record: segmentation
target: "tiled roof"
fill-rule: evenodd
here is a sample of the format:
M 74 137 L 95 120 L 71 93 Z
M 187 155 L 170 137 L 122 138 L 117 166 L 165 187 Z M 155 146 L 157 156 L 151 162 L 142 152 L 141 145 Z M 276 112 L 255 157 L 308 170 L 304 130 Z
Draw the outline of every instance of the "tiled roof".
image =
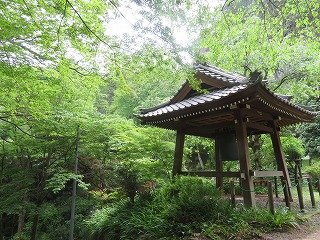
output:
M 313 115 L 319 115 L 320 113 L 320 112 L 316 111 L 313 111 L 312 107 L 307 106 L 295 103 L 290 101 L 290 100 L 292 97 L 289 98 L 284 95 L 277 94 L 269 90 L 268 91 L 275 96 L 278 100 L 303 112 Z
M 239 86 L 234 86 L 229 88 L 219 89 L 215 91 L 211 92 L 207 94 L 202 94 L 198 96 L 192 97 L 188 99 L 186 99 L 180 102 L 161 107 L 156 110 L 148 112 L 148 113 L 138 115 L 141 117 L 148 117 L 161 115 L 166 113 L 180 110 L 186 108 L 207 103 L 216 101 L 228 96 L 236 93 L 246 88 L 248 86 L 246 85 L 237 85 Z
M 224 72 L 224 71 L 213 66 L 196 63 L 194 67 L 197 71 L 196 77 L 201 77 L 201 73 L 208 77 L 209 77 L 209 84 L 212 80 L 213 84 L 226 83 L 220 85 L 225 87 L 215 88 L 215 87 L 208 93 L 186 98 L 181 100 L 177 102 L 175 98 L 179 93 L 181 91 L 185 88 L 187 83 L 185 83 L 174 97 L 169 101 L 158 106 L 146 109 L 141 109 L 140 114 L 135 115 L 142 119 L 147 118 L 151 118 L 172 113 L 174 114 L 180 111 L 190 109 L 196 106 L 202 106 L 202 105 L 219 101 L 230 96 L 234 96 L 239 93 L 253 85 L 259 82 L 254 83 L 250 82 L 248 78 L 237 74 Z M 263 87 L 264 91 L 274 96 L 275 99 L 302 112 L 306 113 L 310 115 L 319 115 L 320 112 L 315 112 L 308 108 L 301 105 L 296 104 L 290 101 L 292 97 L 284 95 L 277 94 L 268 89 L 261 83 L 258 83 Z M 272 107 L 281 111 L 278 107 Z M 268 105 L 269 103 L 265 103 Z
M 214 78 L 222 81 L 223 82 L 238 84 L 243 84 L 248 83 L 248 78 L 245 77 L 234 73 L 228 73 L 216 67 L 205 64 L 206 65 L 202 64 L 196 63 L 194 65 L 195 70 L 199 71 L 198 72 Z

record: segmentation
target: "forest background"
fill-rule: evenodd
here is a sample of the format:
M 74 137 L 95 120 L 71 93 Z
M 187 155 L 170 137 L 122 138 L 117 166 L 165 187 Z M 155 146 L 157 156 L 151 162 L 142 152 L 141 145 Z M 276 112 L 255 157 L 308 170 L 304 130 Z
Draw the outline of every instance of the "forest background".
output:
M 214 9 L 207 1 L 180 0 L 154 1 L 137 0 L 125 1 L 100 0 L 84 1 L 59 0 L 41 1 L 17 0 L 13 1 L 1 0 L 0 5 L 0 158 L 0 239 L 67 239 L 70 215 L 72 180 L 77 178 L 78 186 L 75 235 L 86 240 L 83 224 L 98 209 L 128 197 L 134 200 L 143 183 L 162 183 L 170 180 L 175 138 L 175 132 L 140 125 L 133 113 L 139 113 L 140 108 L 152 106 L 166 102 L 188 78 L 196 88 L 198 83 L 192 77 L 192 62 L 199 61 L 209 63 L 225 70 L 248 76 L 251 71 L 258 70 L 263 73 L 270 89 L 283 94 L 294 96 L 294 102 L 320 109 L 320 2 L 316 0 L 227 1 Z M 308 154 L 315 161 L 320 155 L 320 118 L 313 124 L 292 126 L 281 134 L 286 155 L 299 153 L 300 158 Z M 207 160 L 206 169 L 214 165 L 213 140 L 189 137 L 186 142 L 184 159 L 186 168 L 198 168 L 200 164 L 194 164 L 195 155 Z M 261 159 L 253 162 L 255 168 L 268 168 L 273 166 L 270 139 L 260 136 L 251 140 L 251 146 L 258 142 L 259 151 L 251 151 L 252 159 Z M 109 23 L 118 18 L 125 19 L 134 31 L 118 36 L 109 31 Z M 79 156 L 79 173 L 74 173 L 75 146 L 78 125 L 80 129 Z M 137 18 L 133 23 L 125 16 L 130 12 L 136 14 Z M 182 42 L 176 38 L 179 28 L 187 40 Z

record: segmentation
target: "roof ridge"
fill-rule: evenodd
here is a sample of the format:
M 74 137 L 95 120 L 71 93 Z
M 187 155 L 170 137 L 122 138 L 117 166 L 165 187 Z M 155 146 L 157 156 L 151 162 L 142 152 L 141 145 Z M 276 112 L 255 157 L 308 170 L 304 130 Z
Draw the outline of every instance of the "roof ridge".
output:
M 194 68 L 197 70 L 199 70 L 199 68 L 201 68 L 205 70 L 210 71 L 217 74 L 221 75 L 225 77 L 230 78 L 237 81 L 239 83 L 243 83 L 245 79 L 246 81 L 248 78 L 239 74 L 232 72 L 228 72 L 224 71 L 224 70 L 212 65 L 206 64 L 202 64 L 197 62 L 194 64 Z

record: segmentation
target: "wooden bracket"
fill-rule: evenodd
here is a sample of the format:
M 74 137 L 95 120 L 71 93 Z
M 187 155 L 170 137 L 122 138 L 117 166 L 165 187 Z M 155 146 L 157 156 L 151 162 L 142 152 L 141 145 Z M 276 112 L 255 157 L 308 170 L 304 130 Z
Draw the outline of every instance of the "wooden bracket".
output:
M 230 104 L 230 109 L 237 109 L 238 107 L 238 105 L 236 104 L 232 104 L 231 106 Z

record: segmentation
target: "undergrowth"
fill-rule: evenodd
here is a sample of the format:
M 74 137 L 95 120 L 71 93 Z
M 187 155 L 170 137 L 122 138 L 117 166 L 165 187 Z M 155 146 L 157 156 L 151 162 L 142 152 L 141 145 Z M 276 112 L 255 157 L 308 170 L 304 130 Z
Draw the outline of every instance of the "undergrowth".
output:
M 179 177 L 173 182 L 153 191 L 140 196 L 133 205 L 130 201 L 123 200 L 118 203 L 101 210 L 97 210 L 85 224 L 85 228 L 92 239 L 100 240 L 105 239 L 116 240 L 124 239 L 128 240 L 133 239 L 147 240 L 158 239 L 179 239 L 196 234 L 212 239 L 251 239 L 256 236 L 260 236 L 261 231 L 271 231 L 297 227 L 300 220 L 295 214 L 284 209 L 278 209 L 274 217 L 267 209 L 247 209 L 243 207 L 232 208 L 230 202 L 224 199 L 220 191 L 213 187 L 211 182 L 204 179 L 192 177 Z

